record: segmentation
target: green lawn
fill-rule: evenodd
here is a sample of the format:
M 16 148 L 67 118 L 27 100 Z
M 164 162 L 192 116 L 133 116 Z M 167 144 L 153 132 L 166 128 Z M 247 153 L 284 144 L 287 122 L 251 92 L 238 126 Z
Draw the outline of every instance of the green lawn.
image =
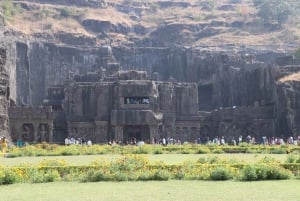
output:
M 203 157 L 216 156 L 221 158 L 234 159 L 240 161 L 252 163 L 257 161 L 266 156 L 271 157 L 283 162 L 287 159 L 288 155 L 284 154 L 161 154 L 157 155 L 143 155 L 151 161 L 162 161 L 167 164 L 176 164 L 181 163 L 188 160 L 192 161 L 196 161 L 200 158 Z M 98 160 L 105 160 L 110 161 L 122 156 L 118 155 L 104 154 L 106 155 L 86 155 L 66 156 L 62 156 L 32 157 L 28 157 L 6 158 L 0 157 L 0 165 L 14 166 L 22 163 L 39 164 L 42 160 L 47 159 L 62 159 L 66 160 L 69 164 L 76 165 L 81 165 L 88 164 L 93 161 Z
M 118 183 L 110 182 L 88 183 L 77 183 L 73 182 L 67 183 L 61 182 L 42 184 L 15 184 L 7 186 L 0 186 L 0 193 L 3 200 L 8 201 L 80 201 L 155 201 L 296 201 L 300 200 L 300 180 L 274 181 L 252 182 L 237 182 L 233 181 L 219 182 L 191 181 L 172 181 L 161 182 L 122 182 Z

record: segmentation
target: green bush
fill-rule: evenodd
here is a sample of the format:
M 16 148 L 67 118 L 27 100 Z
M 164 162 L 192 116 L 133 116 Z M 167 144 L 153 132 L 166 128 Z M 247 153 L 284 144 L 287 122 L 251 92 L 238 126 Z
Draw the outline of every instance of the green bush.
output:
M 206 159 L 207 163 L 212 164 L 218 163 L 222 160 L 218 157 L 216 156 L 210 156 Z
M 155 149 L 154 147 L 153 154 L 163 154 L 163 152 L 162 148 L 160 148 L 156 147 Z
M 205 157 L 199 158 L 197 162 L 203 164 L 207 163 L 209 164 L 213 164 L 220 163 L 221 159 L 219 157 L 215 156 L 210 156 L 206 158 Z
M 88 165 L 74 166 L 70 166 L 63 160 L 45 160 L 37 165 L 28 165 L 24 164 L 19 167 L 3 168 L 0 167 L 0 184 L 7 184 L 17 182 L 26 182 L 39 183 L 52 182 L 57 180 L 70 181 L 92 182 L 103 181 L 129 181 L 144 180 L 142 181 L 153 180 L 183 179 L 192 180 L 225 180 L 235 178 L 245 181 L 270 180 L 273 179 L 287 179 L 292 177 L 292 171 L 295 175 L 299 175 L 300 167 L 299 163 L 281 163 L 270 157 L 265 157 L 258 163 L 250 165 L 244 164 L 238 161 L 222 159 L 218 157 L 214 156 L 199 158 L 198 163 L 191 161 L 185 161 L 181 164 L 171 165 L 167 165 L 161 162 L 157 162 L 152 164 L 146 159 L 139 155 L 126 155 L 112 162 L 102 161 L 96 161 Z M 295 159 L 289 159 L 290 162 L 295 161 Z
M 265 156 L 265 157 L 259 160 L 258 163 L 272 163 L 275 164 L 273 163 L 277 164 L 275 163 L 279 164 L 281 162 L 271 157 L 267 156 Z
M 170 176 L 170 175 L 169 171 L 161 169 L 159 170 L 157 170 L 154 174 L 152 180 L 164 181 L 169 180 Z
M 37 169 L 37 168 L 33 168 L 30 170 L 29 177 L 29 181 L 32 183 L 44 183 L 53 182 L 60 179 L 61 178 L 60 175 L 57 170 L 51 170 L 43 171 Z
M 259 9 L 258 14 L 265 22 L 272 23 L 273 21 L 277 23 L 279 24 L 277 25 L 282 25 L 294 12 L 294 10 L 290 3 L 286 1 L 278 0 L 263 0 L 265 1 L 259 0 L 255 0 L 255 4 L 258 8 Z
M 298 159 L 300 163 L 300 157 L 295 156 L 297 155 L 292 155 L 292 154 L 288 156 L 286 162 L 287 163 L 296 163 L 297 161 Z
M 242 171 L 240 180 L 245 181 L 249 181 L 268 180 L 279 180 L 288 179 L 292 177 L 292 175 L 291 171 L 285 169 L 275 165 L 257 164 L 253 164 L 255 165 L 247 165 Z
M 137 146 L 139 147 L 135 147 L 135 148 L 132 152 L 132 154 L 150 154 L 151 153 L 151 149 L 149 147 L 145 146 Z
M 241 147 L 239 146 L 235 147 L 229 146 L 207 145 L 208 146 L 200 145 L 169 145 L 164 147 L 157 145 L 144 145 L 140 147 L 134 146 L 119 146 L 117 145 L 113 146 L 103 145 L 83 146 L 77 145 L 65 146 L 53 145 L 44 143 L 43 144 L 29 145 L 20 148 L 16 147 L 9 148 L 9 153 L 7 157 L 39 156 L 48 156 L 71 155 L 80 155 L 103 154 L 151 154 L 174 153 L 185 154 L 196 153 L 200 154 L 209 153 L 242 153 L 246 152 L 249 153 L 265 153 L 269 154 L 270 152 L 279 154 L 291 152 L 292 153 L 296 153 L 300 151 L 300 147 L 296 146 L 279 146 L 265 147 L 254 145 L 244 144 L 250 147 Z
M 44 181 L 47 182 L 53 182 L 60 179 L 60 175 L 57 170 L 50 170 L 52 171 L 48 171 L 44 173 Z
M 186 148 L 185 148 L 181 150 L 180 153 L 181 154 L 191 154 L 192 153 L 190 149 Z
M 213 180 L 219 181 L 223 180 L 227 180 L 232 179 L 232 176 L 229 170 L 223 167 L 219 167 L 215 169 L 210 173 L 210 179 Z
M 206 154 L 210 153 L 210 149 L 206 147 L 201 147 L 197 149 L 196 154 Z
M 275 149 L 271 149 L 270 152 L 272 154 L 285 154 L 289 151 L 285 148 L 273 148 Z
M 60 16 L 66 18 L 71 17 L 74 13 L 74 11 L 72 9 L 65 7 L 63 8 L 62 8 L 58 11 L 60 11 Z
M 91 170 L 89 171 L 81 177 L 80 181 L 83 182 L 93 182 L 106 181 L 110 180 L 110 177 L 109 179 L 108 174 L 101 170 L 95 171 L 96 170 Z
M 14 16 L 18 14 L 20 11 L 21 13 L 21 9 L 20 5 L 16 5 L 10 0 L 3 0 L 1 3 L 2 11 L 3 9 L 3 14 L 4 22 L 7 21 L 8 21 L 12 20 Z
M 179 169 L 178 170 L 174 172 L 174 179 L 181 180 L 183 180 L 185 177 L 185 171 L 181 168 Z
M 253 166 L 246 166 L 242 171 L 242 173 L 240 174 L 242 174 L 240 179 L 243 181 L 254 181 L 258 180 L 258 177 L 256 172 L 256 168 Z
M 244 142 L 241 143 L 237 146 L 242 147 L 250 147 L 251 145 L 251 144 Z
M 61 150 L 61 155 L 67 156 L 70 155 L 79 155 L 81 153 L 77 146 L 75 145 L 71 145 L 69 146 L 65 146 L 64 149 Z
M 136 155 L 128 155 L 126 156 L 125 156 L 116 160 L 116 161 L 111 163 L 110 167 L 110 171 L 113 173 L 120 172 L 118 171 L 125 172 L 134 172 L 141 169 L 149 163 L 149 160 L 144 157 Z
M 221 149 L 217 148 L 218 149 L 214 149 L 213 148 L 212 153 L 217 154 L 221 154 L 225 152 Z
M 300 47 L 295 51 L 294 56 L 298 59 L 300 59 Z
M 3 170 L 0 170 L 0 185 L 6 185 L 15 183 L 17 179 L 16 175 L 11 170 L 7 169 Z
M 153 180 L 153 173 L 149 171 L 144 171 L 143 173 L 138 176 L 137 180 L 142 181 L 148 181 Z
M 113 179 L 116 181 L 120 181 L 118 182 L 124 181 L 128 181 L 129 179 L 129 178 L 128 174 L 122 172 L 118 172 L 114 175 Z

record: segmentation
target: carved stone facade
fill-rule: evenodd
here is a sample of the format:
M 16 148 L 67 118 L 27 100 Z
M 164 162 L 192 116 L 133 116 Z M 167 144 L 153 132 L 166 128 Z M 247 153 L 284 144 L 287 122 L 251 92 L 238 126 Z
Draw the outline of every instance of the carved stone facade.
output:
M 99 75 L 98 81 L 88 81 L 87 77 L 81 79 L 77 77 L 77 81 L 69 82 L 65 87 L 64 111 L 66 112 L 68 125 L 68 132 L 69 136 L 78 137 L 84 137 L 98 143 L 105 143 L 111 140 L 125 143 L 129 142 L 133 139 L 149 142 L 154 138 L 158 139 L 164 137 L 174 137 L 174 131 L 177 126 L 188 122 L 185 126 L 187 130 L 178 134 L 177 138 L 183 141 L 189 141 L 200 136 L 200 117 L 198 114 L 198 102 L 197 85 L 194 83 L 183 83 L 155 81 L 148 77 L 146 71 L 120 71 L 117 67 L 116 71 L 108 70 L 109 74 L 102 77 Z
M 105 143 L 110 140 L 121 141 L 125 143 L 133 138 L 140 139 L 149 142 L 154 138 L 171 137 L 184 141 L 194 141 L 199 137 L 203 140 L 223 135 L 227 141 L 240 135 L 246 136 L 250 135 L 257 138 L 262 135 L 283 137 L 298 136 L 300 132 L 299 101 L 299 93 L 300 87 L 299 80 L 289 80 L 285 82 L 278 82 L 280 78 L 300 72 L 300 61 L 290 57 L 282 57 L 277 59 L 277 64 L 269 60 L 274 60 L 277 54 L 273 55 L 271 59 L 264 54 L 258 55 L 233 53 L 229 51 L 217 52 L 208 49 L 196 48 L 181 48 L 175 50 L 171 48 L 112 48 L 107 46 L 86 50 L 41 43 L 31 43 L 30 47 L 22 43 L 17 43 L 17 54 L 15 76 L 11 72 L 7 73 L 4 67 L 5 61 L 5 51 L 0 51 L 1 58 L 0 109 L 0 124 L 2 128 L 0 135 L 8 135 L 8 124 L 7 113 L 9 98 L 13 99 L 19 109 L 19 113 L 11 113 L 11 135 L 14 141 L 22 135 L 30 142 L 48 140 L 55 143 L 63 143 L 67 136 L 84 137 L 96 143 Z M 47 119 L 48 125 L 44 123 L 44 110 L 37 114 L 33 120 L 29 114 L 28 118 L 21 117 L 26 113 L 36 113 L 29 109 L 32 105 L 37 108 L 41 105 L 52 108 L 52 117 Z M 15 86 L 8 86 L 8 76 L 15 82 Z M 123 70 L 120 70 L 120 66 L 117 62 L 121 63 Z M 128 70 L 134 68 L 144 71 Z M 10 63 L 8 58 L 5 63 Z
M 53 119 L 54 121 L 52 109 L 51 107 L 10 107 L 9 112 L 10 126 L 11 138 L 13 142 L 17 142 L 19 140 L 26 142 L 53 142 Z

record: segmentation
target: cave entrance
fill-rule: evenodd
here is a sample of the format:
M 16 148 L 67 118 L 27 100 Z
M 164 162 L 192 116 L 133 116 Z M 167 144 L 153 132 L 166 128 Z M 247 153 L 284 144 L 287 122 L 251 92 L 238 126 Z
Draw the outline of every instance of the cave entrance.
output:
M 124 143 L 126 143 L 130 144 L 134 142 L 143 141 L 149 141 L 150 139 L 150 131 L 149 126 L 125 126 L 123 130 L 123 139 Z
M 198 96 L 200 101 L 199 102 L 199 110 L 205 111 L 209 111 L 213 109 L 213 103 L 212 105 L 213 95 L 213 88 L 212 84 L 208 84 L 206 85 L 202 85 L 198 86 Z
M 200 134 L 203 141 L 207 143 L 209 141 L 210 137 L 214 137 L 211 135 L 211 130 L 209 126 L 207 125 L 205 125 L 201 127 L 200 130 Z

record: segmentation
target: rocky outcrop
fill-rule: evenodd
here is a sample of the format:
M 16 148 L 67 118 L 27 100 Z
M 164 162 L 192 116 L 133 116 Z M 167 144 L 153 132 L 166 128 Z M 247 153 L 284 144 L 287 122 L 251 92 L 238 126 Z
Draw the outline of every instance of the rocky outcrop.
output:
M 300 98 L 300 81 L 297 75 L 300 71 L 300 65 L 293 65 L 295 66 L 281 67 L 278 70 L 280 75 L 282 79 L 279 80 L 275 89 L 276 91 L 276 95 L 277 99 L 276 103 L 277 113 L 277 119 L 278 133 L 282 135 L 287 134 L 290 136 L 297 136 L 300 132 L 300 128 L 299 124 L 300 120 L 300 104 L 299 106 Z M 296 77 L 291 76 L 296 74 Z
M 91 19 L 86 19 L 82 21 L 82 25 L 88 30 L 97 33 L 107 33 L 111 32 L 118 33 L 127 34 L 131 31 L 131 27 L 127 26 L 129 25 L 124 24 L 116 23 L 118 24 L 113 24 L 109 21 L 102 21 Z
M 82 74 L 94 70 L 110 61 L 113 62 L 112 56 L 108 47 L 94 48 L 83 48 L 85 49 L 71 47 L 59 46 L 49 43 L 28 43 L 28 44 L 17 42 L 16 46 L 17 54 L 16 75 L 17 73 L 16 83 L 18 91 L 17 92 L 17 97 L 16 101 L 18 105 L 41 105 L 43 100 L 45 97 L 47 88 L 53 85 L 62 85 L 69 78 L 77 74 Z
M 198 83 L 199 100 L 199 108 L 202 110 L 210 110 L 216 108 L 223 107 L 273 104 L 275 100 L 273 91 L 275 86 L 274 81 L 274 67 L 255 61 L 254 56 L 248 56 L 242 53 L 223 53 L 211 51 L 207 51 L 201 48 L 141 48 L 113 47 L 111 51 L 109 47 L 91 48 L 79 48 L 60 46 L 48 43 L 18 43 L 16 48 L 18 60 L 16 70 L 17 77 L 16 84 L 18 89 L 17 96 L 17 103 L 37 105 L 41 104 L 46 95 L 46 90 L 49 86 L 54 85 L 63 84 L 69 77 L 79 73 L 82 74 L 105 67 L 107 62 L 119 62 L 124 70 L 131 68 L 145 70 L 150 74 L 154 72 L 158 72 L 162 80 L 174 79 L 181 82 L 194 82 Z
M 98 40 L 94 37 L 89 37 L 84 35 L 76 34 L 72 34 L 63 32 L 59 32 L 54 35 L 56 41 L 57 40 L 62 42 L 62 43 L 71 45 L 76 46 L 87 46 L 85 47 L 91 46 L 95 46 L 97 42 L 95 41 Z
M 9 78 L 8 71 L 5 66 L 6 64 L 6 60 L 7 58 L 5 49 L 1 48 L 0 49 L 0 136 L 4 136 L 8 139 L 10 139 L 8 121 L 8 111 L 10 91 L 9 86 Z

